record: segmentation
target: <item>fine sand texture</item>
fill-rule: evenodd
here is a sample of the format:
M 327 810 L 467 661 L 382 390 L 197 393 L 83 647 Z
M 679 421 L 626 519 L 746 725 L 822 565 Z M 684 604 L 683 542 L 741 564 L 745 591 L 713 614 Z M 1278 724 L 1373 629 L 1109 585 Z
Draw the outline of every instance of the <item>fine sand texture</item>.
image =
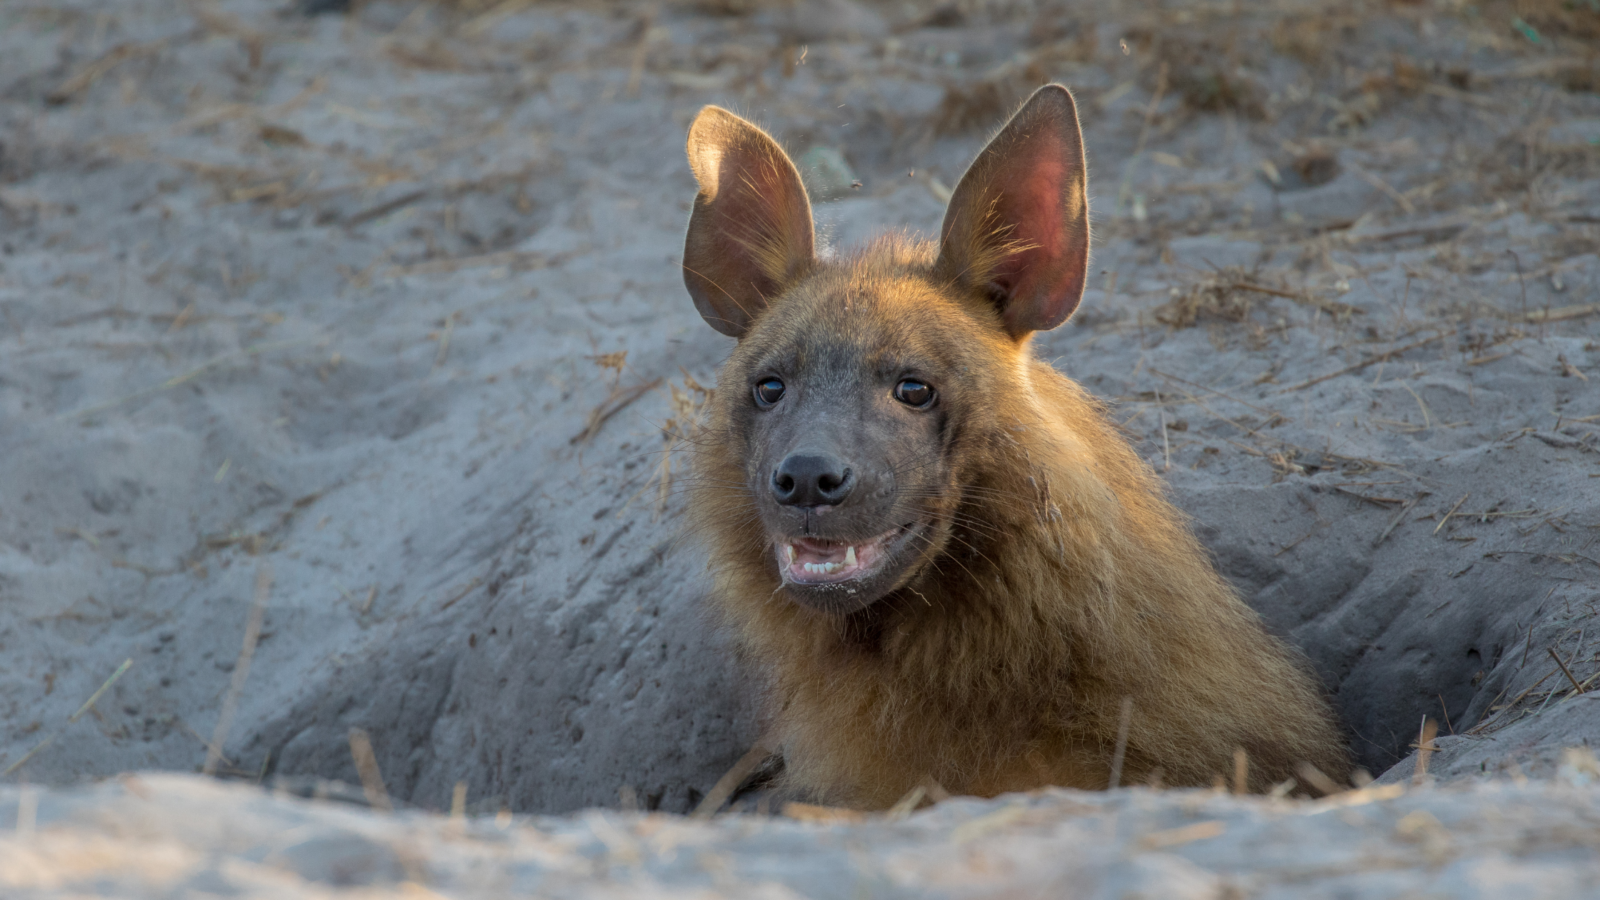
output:
M 592 807 L 690 812 L 757 740 L 761 673 L 739 668 L 701 607 L 708 560 L 681 523 L 687 442 L 729 342 L 697 317 L 677 267 L 694 184 L 682 152 L 686 124 L 708 102 L 765 124 L 805 169 L 826 246 L 844 247 L 891 227 L 931 234 L 963 166 L 1033 86 L 1054 79 L 1075 91 L 1087 143 L 1095 236 L 1090 285 L 1077 317 L 1035 341 L 1038 352 L 1104 400 L 1248 602 L 1308 659 L 1329 690 L 1359 763 L 1385 786 L 1412 780 L 1420 741 L 1448 791 L 1393 801 L 1381 821 L 1187 792 L 965 801 L 858 832 L 741 818 L 716 826 L 592 812 L 504 833 L 474 820 L 514 885 L 516 860 L 547 852 L 589 874 L 657 827 L 742 871 L 786 847 L 824 867 L 860 836 L 929 882 L 940 865 L 965 866 L 952 893 L 1004 875 L 953 850 L 961 828 L 1049 808 L 1031 837 L 1101 868 L 1148 831 L 1225 820 L 1216 855 L 1145 855 L 1219 897 L 1216 876 L 1253 847 L 1344 878 L 1349 852 L 1399 852 L 1394 870 L 1508 885 L 1537 868 L 1555 889 L 1593 863 L 1517 838 L 1522 827 L 1592 848 L 1594 794 L 1554 786 L 1566 749 L 1600 741 L 1600 17 L 1590 0 L 1112 4 L 1037 0 L 862 4 L 841 0 L 306 2 L 75 0 L 0 5 L 0 766 L 8 804 L 40 795 L 38 837 L 55 828 L 116 853 L 172 852 L 172 884 L 203 891 L 192 852 L 230 860 L 222 809 L 262 818 L 238 847 L 299 823 L 339 841 L 430 840 L 451 825 L 416 813 L 395 821 L 168 775 L 90 785 L 131 770 L 200 771 L 297 792 L 378 773 L 391 799 L 424 810 L 554 815 Z M 1420 867 L 1439 824 L 1517 858 L 1504 869 Z M 716 890 L 717 865 L 696 863 L 702 882 L 660 875 L 663 896 Z M 56 887 L 24 878 L 17 897 L 113 884 L 70 872 Z M 1364 873 L 1377 897 L 1409 891 L 1409 875 Z M 560 881 L 572 897 L 625 889 Z M 1395 850 L 1398 821 L 1418 843 Z
M 313 802 L 187 776 L 153 773 L 47 792 L 0 786 L 0 816 L 22 807 L 25 829 L 0 833 L 0 889 L 9 900 L 102 896 L 122 898 L 238 897 L 242 900 L 392 898 L 499 900 L 506 897 L 773 900 L 1064 897 L 1086 900 L 1231 900 L 1237 898 L 1336 900 L 1423 896 L 1470 900 L 1591 897 L 1600 874 L 1594 757 L 1586 756 L 1587 772 L 1571 767 L 1555 780 L 1412 790 L 1400 785 L 1372 787 L 1315 801 L 1233 796 L 1222 792 L 1131 789 L 1093 793 L 1052 790 L 985 801 L 955 799 L 909 817 L 853 816 L 811 807 L 783 817 L 731 815 L 710 819 L 597 809 L 560 817 L 513 816 L 456 818 L 424 813 L 375 814 L 339 803 Z

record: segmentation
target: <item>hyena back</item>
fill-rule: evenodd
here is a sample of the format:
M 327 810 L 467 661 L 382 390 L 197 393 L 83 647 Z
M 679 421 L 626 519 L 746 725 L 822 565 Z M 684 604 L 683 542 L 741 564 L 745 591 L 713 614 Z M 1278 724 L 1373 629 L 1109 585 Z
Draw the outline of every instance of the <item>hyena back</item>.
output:
M 746 659 L 769 679 L 771 738 L 784 752 L 788 788 L 826 802 L 882 808 L 929 780 L 952 792 L 985 795 L 1044 786 L 1106 787 L 1128 697 L 1122 780 L 1199 786 L 1235 769 L 1238 749 L 1247 755 L 1250 788 L 1262 790 L 1309 762 L 1336 779 L 1348 775 L 1347 755 L 1319 688 L 1290 650 L 1270 635 L 1215 570 L 1150 471 L 1084 390 L 1030 353 L 1029 337 L 1070 317 L 1082 295 L 1089 245 L 1084 157 L 1074 104 L 1066 88 L 1042 87 L 976 159 L 953 193 L 937 245 L 889 235 L 845 256 L 817 258 L 809 204 L 793 163 L 764 131 L 725 110 L 707 106 L 691 127 L 687 150 L 699 186 L 685 248 L 685 283 L 707 323 L 739 340 L 723 370 L 698 450 L 691 514 L 711 553 L 715 603 Z

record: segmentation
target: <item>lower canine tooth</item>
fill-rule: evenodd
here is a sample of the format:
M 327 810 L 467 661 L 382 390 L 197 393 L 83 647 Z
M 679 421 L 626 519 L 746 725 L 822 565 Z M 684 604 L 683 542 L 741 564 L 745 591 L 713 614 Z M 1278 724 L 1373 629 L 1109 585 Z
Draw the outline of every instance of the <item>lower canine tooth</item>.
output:
M 796 556 L 794 548 L 792 544 L 787 544 L 785 547 L 787 562 L 791 565 L 793 565 Z
M 849 546 L 844 559 L 844 564 L 847 566 L 853 566 L 857 564 L 857 559 L 854 546 Z

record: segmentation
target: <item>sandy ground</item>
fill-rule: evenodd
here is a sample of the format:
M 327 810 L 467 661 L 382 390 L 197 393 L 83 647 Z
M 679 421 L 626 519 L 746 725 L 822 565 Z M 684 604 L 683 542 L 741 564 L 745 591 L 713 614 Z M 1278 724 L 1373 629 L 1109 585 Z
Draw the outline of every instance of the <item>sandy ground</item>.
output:
M 123 1 L 0 6 L 0 765 L 7 781 L 65 786 L 133 770 L 199 770 L 257 782 L 357 781 L 349 729 L 364 729 L 390 793 L 421 808 L 446 809 L 463 783 L 468 813 L 562 812 L 634 798 L 647 809 L 688 811 L 755 739 L 754 674 L 736 671 L 699 611 L 705 560 L 679 527 L 683 437 L 729 343 L 696 317 L 676 269 L 693 184 L 681 154 L 684 127 L 702 103 L 724 104 L 763 121 L 807 164 L 827 240 L 844 245 L 889 226 L 932 231 L 950 186 L 1009 106 L 1044 78 L 1075 89 L 1088 142 L 1097 239 L 1091 288 L 1076 319 L 1038 341 L 1039 351 L 1109 402 L 1248 601 L 1308 656 L 1332 693 L 1363 766 L 1404 779 L 1424 718 L 1438 723 L 1434 774 L 1463 781 L 1553 776 L 1563 748 L 1600 740 L 1596 645 L 1587 634 L 1600 594 L 1600 101 L 1596 19 L 1581 3 L 1172 4 L 1158 12 L 1094 3 L 804 4 L 365 3 L 355 15 L 309 15 L 283 3 Z M 106 786 L 46 793 L 76 810 L 116 794 Z M 176 804 L 218 788 L 157 779 Z M 1501 795 L 1463 791 L 1448 802 L 1486 809 Z
M 1003 896 L 1067 896 L 1086 900 L 1276 898 L 1450 897 L 1462 900 L 1593 896 L 1600 875 L 1594 775 L 1573 769 L 1553 782 L 1424 789 L 1379 786 L 1315 801 L 1235 797 L 1222 792 L 1130 789 L 1106 793 L 1051 791 L 993 801 L 953 800 L 909 817 L 687 817 L 594 810 L 568 816 L 454 819 L 430 814 L 375 814 L 340 804 L 277 797 L 253 788 L 166 774 L 127 776 L 98 785 L 30 794 L 0 787 L 0 815 L 22 805 L 26 829 L 0 834 L 0 889 L 17 900 L 88 896 L 294 898 L 422 897 L 673 898 L 967 898 Z

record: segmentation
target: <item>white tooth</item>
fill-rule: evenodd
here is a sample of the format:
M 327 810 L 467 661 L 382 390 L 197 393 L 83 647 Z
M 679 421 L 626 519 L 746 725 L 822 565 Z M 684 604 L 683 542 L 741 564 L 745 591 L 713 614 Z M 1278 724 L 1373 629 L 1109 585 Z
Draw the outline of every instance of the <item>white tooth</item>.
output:
M 847 547 L 847 550 L 844 561 L 844 565 L 849 566 L 854 566 L 858 563 L 854 545 Z
M 786 544 L 785 548 L 788 564 L 792 566 L 794 564 L 796 555 L 793 544 Z
M 807 562 L 803 564 L 804 570 L 809 573 L 815 574 L 819 572 L 820 568 L 817 564 Z

